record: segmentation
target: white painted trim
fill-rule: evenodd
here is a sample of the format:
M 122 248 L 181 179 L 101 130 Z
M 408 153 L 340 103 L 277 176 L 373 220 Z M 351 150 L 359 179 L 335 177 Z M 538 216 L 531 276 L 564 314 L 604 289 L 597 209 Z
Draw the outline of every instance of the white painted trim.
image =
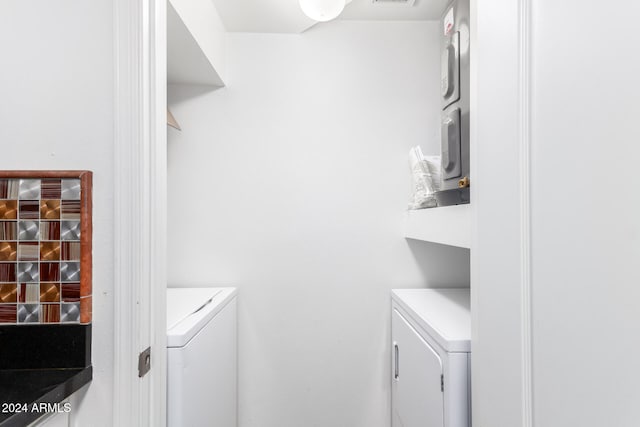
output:
M 499 425 L 533 427 L 533 375 L 532 341 L 531 180 L 532 57 L 531 44 L 532 0 L 471 0 L 472 19 L 471 36 L 472 141 L 471 148 L 472 175 L 475 185 L 471 187 L 472 214 L 471 286 L 472 308 L 472 375 L 473 425 Z M 496 365 L 494 361 L 502 359 L 505 363 Z M 511 175 L 516 181 L 504 180 Z
M 531 63 L 532 59 L 531 42 L 531 0 L 519 0 L 519 93 L 520 161 L 520 171 L 521 255 L 521 329 L 522 351 L 522 427 L 533 427 L 533 363 L 532 344 L 531 257 L 531 113 Z
M 139 336 L 131 331 L 138 331 L 140 322 L 138 310 L 129 302 L 139 300 L 139 288 L 130 285 L 139 282 L 140 273 L 136 267 L 137 262 L 134 258 L 139 252 L 134 235 L 136 218 L 132 218 L 132 212 L 138 212 L 138 200 L 131 200 L 131 188 L 138 188 L 138 144 L 142 141 L 140 98 L 132 95 L 138 93 L 141 82 L 134 77 L 142 74 L 138 57 L 141 47 L 138 38 L 143 31 L 139 23 L 141 10 L 137 1 L 115 0 L 114 5 L 115 66 L 114 159 L 114 338 L 114 425 L 127 425 L 137 418 L 136 412 L 139 408 L 134 402 L 139 392 L 134 354 L 137 354 Z M 120 208 L 129 205 L 128 209 Z
M 151 200 L 151 259 L 155 261 L 150 272 L 151 331 L 153 362 L 153 374 L 150 379 L 151 383 L 149 425 L 161 427 L 166 426 L 166 386 L 167 382 L 166 319 L 166 286 L 167 282 L 166 263 L 167 243 L 166 243 L 167 227 L 167 95 L 167 1 L 155 1 L 153 13 L 153 41 L 154 47 L 150 61 L 153 66 L 151 99 L 153 123 L 152 144 L 150 148 L 151 164 L 151 180 L 150 184 Z
M 166 377 L 165 316 L 165 244 L 166 144 L 166 30 L 165 25 L 166 3 L 158 0 L 114 0 L 115 107 L 114 176 L 114 365 L 114 425 L 161 426 L 165 424 L 166 403 L 164 398 Z M 137 376 L 137 355 L 148 346 L 152 346 L 152 371 L 141 379 Z

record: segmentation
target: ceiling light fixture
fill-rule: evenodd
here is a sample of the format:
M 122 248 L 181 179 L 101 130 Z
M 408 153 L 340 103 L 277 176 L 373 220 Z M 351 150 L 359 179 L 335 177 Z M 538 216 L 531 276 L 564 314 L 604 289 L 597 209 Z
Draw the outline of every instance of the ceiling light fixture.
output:
M 344 9 L 346 2 L 345 0 L 299 0 L 300 7 L 305 14 L 310 18 L 317 21 L 324 22 L 329 21 L 337 17 Z

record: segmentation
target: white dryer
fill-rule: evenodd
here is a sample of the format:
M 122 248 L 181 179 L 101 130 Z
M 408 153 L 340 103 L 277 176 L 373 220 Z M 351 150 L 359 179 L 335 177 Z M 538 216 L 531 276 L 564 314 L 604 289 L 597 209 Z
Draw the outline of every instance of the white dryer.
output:
M 167 296 L 167 427 L 237 427 L 237 345 L 236 288 L 168 288 Z
M 471 326 L 469 289 L 399 289 L 392 291 L 392 358 L 392 427 L 471 427 L 470 394 L 470 344 Z

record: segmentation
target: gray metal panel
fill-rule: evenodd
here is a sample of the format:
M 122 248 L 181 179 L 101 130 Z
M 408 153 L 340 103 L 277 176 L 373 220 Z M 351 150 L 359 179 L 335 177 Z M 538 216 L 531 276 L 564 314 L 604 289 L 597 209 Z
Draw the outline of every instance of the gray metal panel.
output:
M 441 130 L 442 179 L 445 181 L 461 177 L 461 129 L 460 110 L 456 108 L 447 113 L 443 118 Z
M 443 50 L 448 49 L 453 39 L 458 39 L 459 81 L 459 100 L 449 103 L 443 98 L 442 102 L 444 109 L 442 113 L 442 121 L 443 125 L 455 110 L 459 110 L 460 154 L 458 164 L 454 170 L 447 174 L 446 169 L 444 151 L 442 156 L 443 164 L 441 191 L 458 191 L 458 180 L 452 178 L 470 177 L 470 162 L 469 155 L 470 133 L 470 65 L 469 56 L 470 23 L 469 0 L 457 0 L 444 10 L 442 21 L 441 41 Z M 444 18 L 451 9 L 453 9 L 454 20 L 451 29 L 445 35 Z M 456 199 L 458 204 L 466 201 Z M 442 199 L 436 195 L 440 205 Z M 447 54 L 443 54 L 442 58 L 448 58 Z M 445 141 L 444 134 L 441 139 Z
M 459 52 L 459 32 L 455 32 L 449 36 L 445 36 L 445 40 L 441 58 L 441 84 L 442 108 L 444 109 L 452 103 L 458 101 L 460 97 Z

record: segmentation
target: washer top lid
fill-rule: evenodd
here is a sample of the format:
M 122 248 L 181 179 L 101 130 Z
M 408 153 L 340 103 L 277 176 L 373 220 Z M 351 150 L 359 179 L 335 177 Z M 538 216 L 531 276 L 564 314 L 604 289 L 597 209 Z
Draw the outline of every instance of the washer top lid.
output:
M 407 312 L 412 319 L 423 329 L 447 352 L 470 352 L 471 330 L 470 301 L 470 289 L 394 289 L 392 293 L 392 299 Z
M 167 288 L 167 330 L 171 330 L 175 326 L 192 314 L 196 312 L 212 300 L 214 296 L 218 294 L 221 290 L 218 288 Z
M 236 288 L 167 288 L 167 347 L 181 347 L 187 344 L 217 313 L 223 309 L 226 305 L 236 294 Z

